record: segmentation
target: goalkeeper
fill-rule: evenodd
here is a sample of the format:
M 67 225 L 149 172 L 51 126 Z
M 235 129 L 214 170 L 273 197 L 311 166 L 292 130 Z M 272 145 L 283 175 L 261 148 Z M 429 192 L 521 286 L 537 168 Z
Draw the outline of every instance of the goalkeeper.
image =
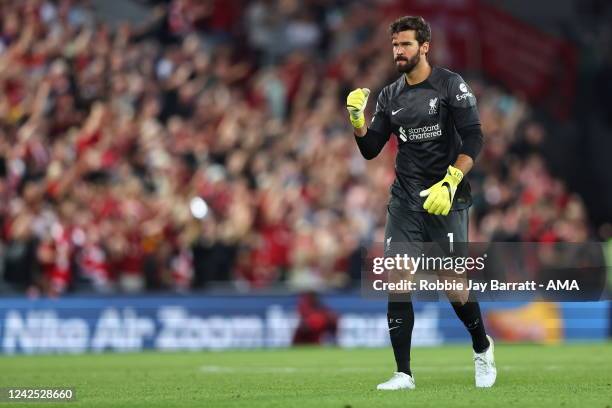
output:
M 392 186 L 385 230 L 385 255 L 390 256 L 390 244 L 434 242 L 448 247 L 450 241 L 468 243 L 468 209 L 471 204 L 470 186 L 464 178 L 471 168 L 482 147 L 483 139 L 475 95 L 459 75 L 444 68 L 432 67 L 427 60 L 431 37 L 430 27 L 422 17 L 401 17 L 390 25 L 394 62 L 401 75 L 396 81 L 384 87 L 378 96 L 375 112 L 368 128 L 365 123 L 364 112 L 370 91 L 366 88 L 355 89 L 347 96 L 347 108 L 357 144 L 362 155 L 369 160 L 377 156 L 392 134 L 396 135 L 399 147 L 396 159 L 396 177 Z M 389 294 L 388 311 L 389 333 L 398 370 L 391 379 L 377 386 L 381 390 L 412 389 L 415 385 L 410 366 L 411 335 L 414 324 L 414 313 L 409 293 Z M 486 334 L 478 302 L 466 297 L 458 301 L 448 297 L 457 315 L 471 335 L 475 368 L 475 383 L 477 387 L 491 387 L 496 379 L 492 339 Z

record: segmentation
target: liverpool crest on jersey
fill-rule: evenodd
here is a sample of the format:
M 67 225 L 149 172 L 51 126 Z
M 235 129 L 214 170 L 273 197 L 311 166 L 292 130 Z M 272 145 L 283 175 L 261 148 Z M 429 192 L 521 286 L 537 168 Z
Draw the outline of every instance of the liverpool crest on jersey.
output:
M 429 114 L 432 115 L 437 113 L 438 105 L 438 98 L 436 97 L 429 100 Z

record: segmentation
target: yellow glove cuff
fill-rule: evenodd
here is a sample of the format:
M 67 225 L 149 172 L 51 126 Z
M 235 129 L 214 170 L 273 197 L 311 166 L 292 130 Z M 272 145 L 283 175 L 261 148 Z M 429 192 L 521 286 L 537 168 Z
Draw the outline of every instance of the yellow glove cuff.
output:
M 353 116 L 351 115 L 349 115 L 350 121 L 353 127 L 357 129 L 362 128 L 365 124 L 365 117 L 362 112 L 357 118 L 353 118 Z
M 464 176 L 463 172 L 459 169 L 454 167 L 451 165 L 449 165 L 447 171 L 447 175 L 446 173 L 445 180 L 447 180 L 453 183 L 455 187 L 461 182 Z

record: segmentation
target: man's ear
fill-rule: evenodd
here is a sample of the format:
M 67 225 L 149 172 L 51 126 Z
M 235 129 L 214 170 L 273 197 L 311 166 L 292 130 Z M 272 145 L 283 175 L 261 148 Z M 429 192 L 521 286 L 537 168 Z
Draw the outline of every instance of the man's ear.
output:
M 429 42 L 425 42 L 421 45 L 420 50 L 421 55 L 426 55 L 429 50 Z

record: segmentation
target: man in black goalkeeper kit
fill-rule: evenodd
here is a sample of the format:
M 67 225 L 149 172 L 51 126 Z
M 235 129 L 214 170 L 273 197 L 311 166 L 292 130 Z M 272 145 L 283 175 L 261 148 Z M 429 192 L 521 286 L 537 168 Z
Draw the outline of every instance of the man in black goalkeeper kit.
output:
M 430 27 L 422 17 L 401 17 L 390 25 L 393 55 L 400 77 L 381 91 L 378 98 L 375 112 L 369 127 L 365 125 L 364 111 L 370 91 L 366 88 L 355 89 L 347 96 L 347 107 L 360 153 L 368 160 L 377 156 L 393 132 L 397 137 L 399 147 L 396 159 L 396 178 L 392 186 L 385 231 L 386 256 L 390 242 L 420 243 L 431 242 L 448 245 L 450 237 L 456 242 L 468 242 L 468 209 L 471 204 L 470 187 L 464 177 L 470 170 L 484 142 L 475 97 L 460 75 L 443 68 L 433 67 L 426 61 L 431 39 Z M 415 384 L 410 367 L 411 336 L 414 323 L 414 312 L 409 293 L 390 293 L 388 304 L 389 333 L 397 365 L 397 371 L 390 380 L 378 385 L 379 390 L 413 389 Z M 492 339 L 486 334 L 478 302 L 466 296 L 458 301 L 449 299 L 457 315 L 471 335 L 474 354 L 476 387 L 492 387 L 496 378 Z

